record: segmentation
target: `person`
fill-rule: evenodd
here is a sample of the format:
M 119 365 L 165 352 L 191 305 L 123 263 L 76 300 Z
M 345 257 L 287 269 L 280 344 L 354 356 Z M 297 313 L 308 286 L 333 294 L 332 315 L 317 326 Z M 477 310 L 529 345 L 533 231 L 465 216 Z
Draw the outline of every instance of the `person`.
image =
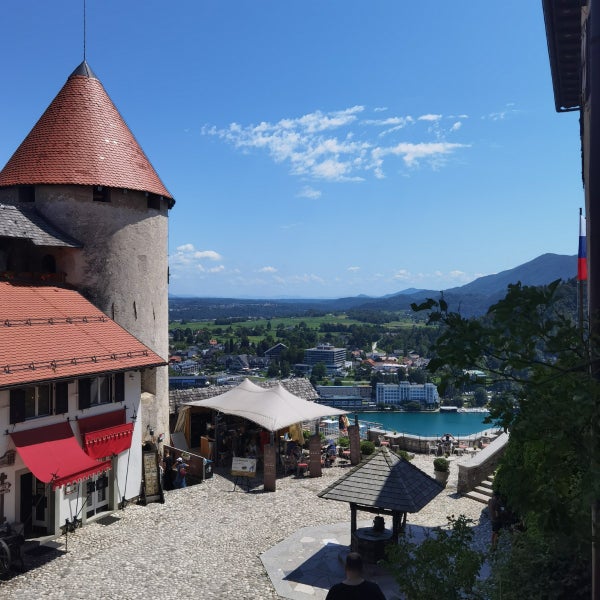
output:
M 488 502 L 489 517 L 490 517 L 492 528 L 491 547 L 494 551 L 497 545 L 500 531 L 502 527 L 503 508 L 499 493 L 496 489 Z
M 163 490 L 173 490 L 173 458 L 171 455 L 169 448 L 165 448 L 164 452 L 163 463 Z
M 363 563 L 361 555 L 355 552 L 351 552 L 346 556 L 345 569 L 346 577 L 343 581 L 332 586 L 327 595 L 325 600 L 386 600 L 381 588 L 375 583 L 364 579 L 363 574 Z
M 186 480 L 187 468 L 190 466 L 183 461 L 182 457 L 178 457 L 175 464 L 176 472 L 174 483 L 175 488 L 183 488 L 187 487 Z

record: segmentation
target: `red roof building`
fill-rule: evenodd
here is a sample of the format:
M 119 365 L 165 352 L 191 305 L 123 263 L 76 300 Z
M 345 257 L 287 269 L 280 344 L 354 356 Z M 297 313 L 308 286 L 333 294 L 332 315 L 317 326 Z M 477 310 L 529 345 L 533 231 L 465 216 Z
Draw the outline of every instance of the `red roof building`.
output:
M 0 281 L 0 319 L 2 331 L 0 338 L 0 388 L 22 384 L 31 384 L 59 379 L 85 376 L 94 374 L 160 366 L 166 364 L 164 360 L 145 346 L 138 340 L 75 291 L 52 286 L 34 286 Z
M 147 192 L 168 199 L 170 207 L 174 204 L 174 200 L 160 179 L 99 80 L 98 80 L 85 61 L 72 73 L 63 87 L 0 173 L 0 187 L 25 186 L 44 184 L 83 185 L 102 186 Z

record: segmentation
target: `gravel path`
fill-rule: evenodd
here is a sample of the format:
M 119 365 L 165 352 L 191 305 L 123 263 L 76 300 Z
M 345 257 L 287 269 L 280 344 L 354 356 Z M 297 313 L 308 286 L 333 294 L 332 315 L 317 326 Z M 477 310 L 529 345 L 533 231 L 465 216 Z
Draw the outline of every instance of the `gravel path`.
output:
M 87 599 L 91 598 L 133 600 L 155 597 L 167 599 L 222 599 L 226 598 L 269 599 L 278 597 L 260 561 L 261 554 L 302 527 L 350 521 L 350 510 L 346 503 L 319 499 L 316 494 L 344 473 L 343 467 L 324 469 L 323 477 L 313 479 L 288 477 L 277 480 L 277 493 L 263 493 L 261 488 L 247 492 L 233 489 L 233 481 L 218 473 L 202 484 L 166 493 L 165 504 L 131 505 L 113 515 L 118 519 L 108 525 L 92 523 L 70 535 L 66 554 L 64 536 L 51 543 L 56 549 L 37 557 L 25 556 L 27 571 L 0 583 L 0 597 L 26 600 L 53 599 Z M 408 516 L 408 523 L 427 526 L 446 525 L 446 516 L 463 514 L 476 521 L 475 544 L 485 550 L 490 536 L 489 520 L 482 513 L 484 505 L 456 494 L 457 467 L 453 464 L 447 489 L 418 514 Z M 432 457 L 417 455 L 413 462 L 427 473 L 433 474 Z

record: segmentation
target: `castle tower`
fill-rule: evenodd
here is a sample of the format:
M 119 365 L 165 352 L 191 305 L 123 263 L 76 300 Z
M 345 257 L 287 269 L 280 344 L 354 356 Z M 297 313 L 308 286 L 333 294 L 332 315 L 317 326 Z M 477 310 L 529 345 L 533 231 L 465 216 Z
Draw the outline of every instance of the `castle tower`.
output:
M 0 271 L 18 277 L 34 277 L 38 274 L 75 287 L 95 305 L 164 359 L 168 354 L 168 212 L 174 201 L 96 76 L 84 61 L 73 73 L 0 173 L 0 204 L 15 206 L 25 214 L 38 216 L 74 241 L 50 246 L 36 243 L 36 239 L 18 239 L 18 233 L 11 240 L 0 243 Z M 142 383 L 143 431 L 153 429 L 155 433 L 168 432 L 168 379 L 167 366 L 144 372 Z

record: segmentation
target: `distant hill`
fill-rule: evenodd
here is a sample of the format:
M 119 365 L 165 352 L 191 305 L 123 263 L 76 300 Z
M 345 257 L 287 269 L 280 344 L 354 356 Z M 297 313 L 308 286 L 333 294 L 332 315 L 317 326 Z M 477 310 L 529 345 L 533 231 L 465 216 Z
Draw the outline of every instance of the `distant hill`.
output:
M 364 295 L 328 300 L 285 299 L 273 300 L 217 298 L 188 298 L 170 297 L 170 320 L 206 320 L 230 318 L 258 318 L 300 316 L 326 312 L 344 312 L 353 310 L 368 311 L 396 311 L 409 310 L 412 302 L 421 303 L 427 298 L 439 299 L 441 290 L 417 290 L 413 288 L 379 298 L 372 298 Z M 524 285 L 543 285 L 559 279 L 567 281 L 575 277 L 577 270 L 577 257 L 547 253 L 512 269 L 479 278 L 468 284 L 442 291 L 452 311 L 459 309 L 464 316 L 472 316 L 484 314 L 490 306 L 506 295 L 508 285 L 520 282 Z

